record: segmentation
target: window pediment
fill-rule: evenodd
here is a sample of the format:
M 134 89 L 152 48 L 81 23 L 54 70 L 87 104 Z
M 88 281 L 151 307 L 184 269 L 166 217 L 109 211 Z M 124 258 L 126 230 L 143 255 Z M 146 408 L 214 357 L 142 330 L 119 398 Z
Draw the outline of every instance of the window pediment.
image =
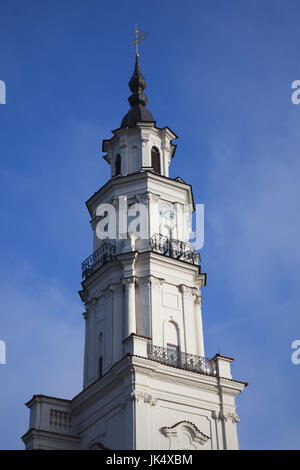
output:
M 162 434 L 169 438 L 170 442 L 170 450 L 174 449 L 179 450 L 196 450 L 201 448 L 211 438 L 199 430 L 196 425 L 190 422 L 186 421 L 181 421 L 170 427 L 165 427 L 161 428 Z

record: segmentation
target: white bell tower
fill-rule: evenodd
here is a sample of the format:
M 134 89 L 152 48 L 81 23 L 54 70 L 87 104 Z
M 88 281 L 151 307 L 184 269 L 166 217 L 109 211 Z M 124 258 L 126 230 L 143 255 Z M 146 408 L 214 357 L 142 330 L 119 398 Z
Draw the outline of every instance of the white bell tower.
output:
M 169 179 L 169 166 L 176 149 L 174 142 L 176 136 L 168 127 L 158 128 L 150 112 L 146 109 L 147 99 L 144 93 L 146 85 L 136 56 L 134 72 L 129 84 L 132 94 L 129 99 L 130 109 L 111 139 L 103 141 L 104 158 L 110 166 L 110 180 L 86 202 L 93 232 L 93 254 L 82 263 L 83 280 L 80 295 L 85 307 L 85 346 L 83 391 L 71 400 L 35 395 L 27 404 L 31 411 L 30 430 L 22 437 L 27 448 L 100 449 L 152 449 L 156 450 L 193 449 L 238 449 L 236 425 L 239 419 L 236 413 L 235 398 L 244 388 L 246 383 L 231 379 L 230 365 L 233 359 L 216 354 L 213 358 L 205 358 L 201 308 L 201 290 L 206 282 L 206 275 L 200 271 L 200 257 L 188 242 L 191 229 L 189 216 L 194 210 L 192 188 L 180 178 Z

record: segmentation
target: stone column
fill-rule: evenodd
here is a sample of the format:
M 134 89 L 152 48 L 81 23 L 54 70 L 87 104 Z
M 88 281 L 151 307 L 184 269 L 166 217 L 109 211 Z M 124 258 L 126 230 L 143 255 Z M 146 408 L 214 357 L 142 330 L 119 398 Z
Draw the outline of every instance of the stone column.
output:
M 125 135 L 120 137 L 120 152 L 119 152 L 121 156 L 121 173 L 123 176 L 127 174 L 128 170 L 128 139 L 127 135 Z
M 107 289 L 103 295 L 105 302 L 105 317 L 104 324 L 105 322 L 104 337 L 104 359 L 103 357 L 104 365 L 104 373 L 111 366 L 113 358 L 112 349 L 112 294 L 111 290 Z
M 150 227 L 150 207 L 149 203 L 150 199 L 150 193 L 147 192 L 143 194 L 137 194 L 136 197 L 137 202 L 145 207 L 145 211 L 141 212 L 140 211 L 140 216 L 145 217 L 145 220 L 142 220 L 143 227 L 141 227 L 141 230 L 145 233 L 141 233 L 140 237 L 137 241 L 137 246 L 136 244 L 137 249 L 141 251 L 145 251 L 149 250 Z
M 125 285 L 124 312 L 124 340 L 132 333 L 136 333 L 136 323 L 135 300 L 135 275 L 127 278 L 123 279 L 124 287 Z
M 141 153 L 140 168 L 147 168 L 151 167 L 151 142 L 149 141 L 150 135 L 149 129 L 141 129 L 141 137 L 140 135 L 142 145 L 140 151 Z
M 165 132 L 164 130 L 163 135 L 161 142 L 161 148 L 162 156 L 161 167 L 162 173 L 163 175 L 168 177 L 169 175 L 170 155 L 170 142 L 167 137 Z
M 87 332 L 88 337 L 87 358 L 86 364 L 87 366 L 87 383 L 96 379 L 96 313 L 97 299 L 93 298 L 91 301 L 86 304 L 87 313 L 88 319 L 88 334 Z
M 193 300 L 194 292 L 194 288 L 189 287 L 185 285 L 181 284 L 180 286 L 182 295 L 182 308 L 183 314 L 184 336 L 184 352 L 192 354 L 197 354 L 196 342 L 195 337 L 195 325 L 193 320 L 194 314 L 194 298 Z
M 151 276 L 151 326 L 150 335 L 149 335 L 152 339 L 153 344 L 159 345 L 163 346 L 162 327 L 161 314 L 162 302 L 161 295 L 162 287 L 165 279 L 158 278 Z
M 123 325 L 122 309 L 123 301 L 122 303 L 123 288 L 123 284 L 113 284 L 109 287 L 112 293 L 112 361 L 115 362 L 121 359 L 122 355 Z
M 155 234 L 159 232 L 159 223 L 158 204 L 160 196 L 156 194 L 150 193 L 149 194 L 149 236 L 150 238 Z
M 237 430 L 236 425 L 240 420 L 239 416 L 233 411 L 228 410 L 224 410 L 219 412 L 219 419 L 221 420 L 223 427 L 224 450 L 238 450 L 238 443 Z
M 137 280 L 139 288 L 139 302 L 140 306 L 139 311 L 139 317 L 137 317 L 137 333 L 144 336 L 151 337 L 151 276 L 145 276 Z
M 202 313 L 201 311 L 202 297 L 198 291 L 196 289 L 194 297 L 194 313 L 195 317 L 196 335 L 196 347 L 197 353 L 198 355 L 203 357 L 205 356 L 204 345 L 203 329 L 202 322 Z
M 84 358 L 84 366 L 83 381 L 84 387 L 85 387 L 88 380 L 88 355 L 89 335 L 89 317 L 87 311 L 83 312 L 83 314 L 85 322 L 85 339 Z

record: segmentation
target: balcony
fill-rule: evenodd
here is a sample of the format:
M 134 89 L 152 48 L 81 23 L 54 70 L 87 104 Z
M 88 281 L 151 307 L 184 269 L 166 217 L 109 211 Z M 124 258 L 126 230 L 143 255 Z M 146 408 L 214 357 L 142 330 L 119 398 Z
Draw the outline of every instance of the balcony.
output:
M 108 261 L 115 259 L 115 255 L 116 251 L 115 245 L 113 245 L 107 241 L 103 241 L 100 247 L 91 255 L 83 261 L 81 265 L 82 271 L 82 277 L 86 279 L 88 277 L 100 267 Z
M 159 253 L 173 258 L 178 259 L 197 265 L 200 261 L 200 255 L 195 252 L 189 243 L 170 238 L 160 234 L 154 234 L 150 240 L 150 247 L 153 252 Z M 98 249 L 91 255 L 83 261 L 81 265 L 82 271 L 82 277 L 85 278 L 89 277 L 94 272 L 108 261 L 114 260 L 116 256 L 116 246 L 107 241 L 103 241 Z
M 180 352 L 175 350 L 153 345 L 150 341 L 147 344 L 147 357 L 152 360 L 165 365 L 176 367 L 180 369 L 203 374 L 216 377 L 217 375 L 217 365 L 215 360 L 191 354 L 185 353 Z
M 200 254 L 196 253 L 192 248 L 190 244 L 185 242 L 170 238 L 161 234 L 156 234 L 152 236 L 150 242 L 151 250 L 155 252 L 191 263 L 197 265 L 200 261 Z

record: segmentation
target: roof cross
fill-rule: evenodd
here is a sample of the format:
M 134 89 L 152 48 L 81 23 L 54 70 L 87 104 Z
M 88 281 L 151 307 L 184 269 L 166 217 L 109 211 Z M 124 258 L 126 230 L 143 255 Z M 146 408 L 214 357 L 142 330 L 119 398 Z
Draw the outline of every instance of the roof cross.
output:
M 130 45 L 135 45 L 136 47 L 136 57 L 139 57 L 138 46 L 139 42 L 140 42 L 143 40 L 148 38 L 148 33 L 144 33 L 139 31 L 137 25 L 136 25 L 135 29 L 135 33 L 136 37 L 135 40 L 130 43 Z M 139 34 L 140 32 L 140 36 Z

